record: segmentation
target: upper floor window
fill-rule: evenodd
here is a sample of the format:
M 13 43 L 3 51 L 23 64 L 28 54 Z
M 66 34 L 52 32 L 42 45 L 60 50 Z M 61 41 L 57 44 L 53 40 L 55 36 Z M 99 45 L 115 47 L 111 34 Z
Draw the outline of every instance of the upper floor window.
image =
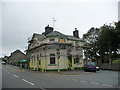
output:
M 54 49 L 58 46 L 57 45 L 53 44 L 51 45 L 47 45 L 48 49 Z
M 63 38 L 59 38 L 59 42 L 65 42 L 65 39 Z
M 53 38 L 51 38 L 50 41 L 55 41 L 55 39 Z

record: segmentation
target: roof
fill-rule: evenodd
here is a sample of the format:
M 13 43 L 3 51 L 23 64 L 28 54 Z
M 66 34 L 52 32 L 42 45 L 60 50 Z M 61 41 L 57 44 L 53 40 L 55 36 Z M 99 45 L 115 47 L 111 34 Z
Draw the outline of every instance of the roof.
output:
M 42 41 L 43 40 L 47 37 L 57 36 L 64 37 L 70 40 L 83 41 L 82 39 L 75 37 L 71 35 L 65 35 L 57 31 L 54 31 L 50 33 L 45 36 L 44 34 L 39 34 L 35 33 L 32 35 L 38 38 L 38 40 Z
M 46 38 L 45 35 L 41 34 L 34 33 L 33 37 L 34 36 L 38 38 L 37 39 L 41 41 L 42 40 Z
M 54 31 L 50 33 L 45 36 L 65 36 L 65 35 L 57 31 Z
M 23 52 L 18 49 L 13 52 L 11 54 L 21 53 L 25 55 Z
M 67 39 L 79 41 L 84 41 L 82 39 L 75 37 L 71 35 L 65 35 L 57 31 L 54 31 L 50 33 L 45 36 L 49 36 L 47 37 L 52 36 L 57 36 L 66 37 Z
M 73 40 L 83 41 L 82 40 L 82 39 L 69 35 L 66 35 L 68 39 Z

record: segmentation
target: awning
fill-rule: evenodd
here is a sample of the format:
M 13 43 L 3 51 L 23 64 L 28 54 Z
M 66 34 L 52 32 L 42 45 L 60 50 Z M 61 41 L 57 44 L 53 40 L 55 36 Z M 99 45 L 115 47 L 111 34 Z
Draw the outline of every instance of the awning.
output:
M 20 60 L 20 62 L 29 62 L 26 60 Z

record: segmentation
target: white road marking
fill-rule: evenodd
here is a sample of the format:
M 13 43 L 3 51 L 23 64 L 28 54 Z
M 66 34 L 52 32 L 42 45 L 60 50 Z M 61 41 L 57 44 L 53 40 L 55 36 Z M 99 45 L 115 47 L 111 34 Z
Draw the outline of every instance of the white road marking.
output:
M 39 87 L 43 90 L 47 90 L 45 89 L 41 87 Z
M 99 85 L 99 83 L 91 82 L 90 83 L 94 84 Z
M 101 84 L 104 86 L 109 86 L 106 84 Z
M 32 85 L 36 85 L 35 84 L 28 81 L 24 79 L 21 79 L 24 81 Z
M 100 85 L 99 83 L 95 83 L 93 84 Z
M 95 82 L 89 82 L 93 84 Z
M 86 81 L 80 81 L 83 82 L 88 82 Z
M 8 73 L 10 73 L 9 71 Z
M 111 85 L 107 85 L 111 87 L 113 86 Z
M 14 75 L 13 76 L 18 78 L 20 76 Z

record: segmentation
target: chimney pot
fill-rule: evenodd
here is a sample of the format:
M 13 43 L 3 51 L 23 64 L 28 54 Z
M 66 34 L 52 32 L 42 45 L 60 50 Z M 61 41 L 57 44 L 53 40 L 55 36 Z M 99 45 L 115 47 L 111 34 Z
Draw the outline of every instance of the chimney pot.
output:
M 77 38 L 79 38 L 79 32 L 76 27 L 74 32 L 73 30 L 73 36 Z
M 45 28 L 45 33 L 44 34 L 46 35 L 52 32 L 54 28 L 53 27 L 49 27 L 49 26 L 48 24 Z

